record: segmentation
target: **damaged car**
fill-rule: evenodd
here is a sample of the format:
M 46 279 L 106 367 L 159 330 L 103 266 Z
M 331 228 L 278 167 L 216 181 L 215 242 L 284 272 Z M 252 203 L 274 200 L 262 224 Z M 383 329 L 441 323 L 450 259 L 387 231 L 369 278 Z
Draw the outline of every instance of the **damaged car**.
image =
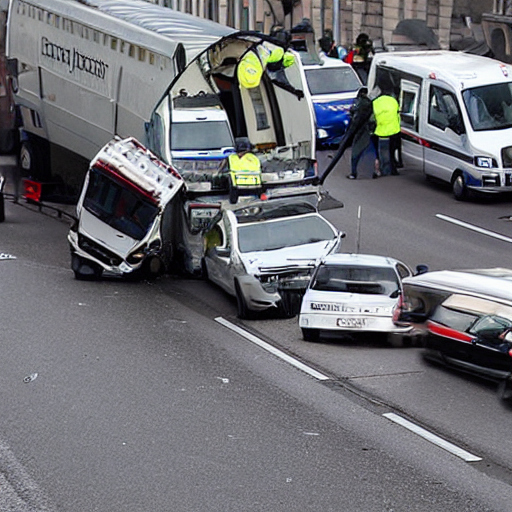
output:
M 300 302 L 309 282 L 311 274 L 318 260 L 340 249 L 342 239 L 345 235 L 323 216 L 312 202 L 296 197 L 278 199 L 249 201 L 235 205 L 225 204 L 210 224 L 204 236 L 205 250 L 203 261 L 203 275 L 236 298 L 239 319 L 251 319 L 257 312 L 276 311 L 283 317 L 295 316 L 300 308 Z

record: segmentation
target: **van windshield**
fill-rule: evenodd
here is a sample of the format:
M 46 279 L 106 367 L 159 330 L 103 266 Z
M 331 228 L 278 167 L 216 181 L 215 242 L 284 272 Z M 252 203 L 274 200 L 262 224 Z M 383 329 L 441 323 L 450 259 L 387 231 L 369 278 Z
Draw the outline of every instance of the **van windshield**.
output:
M 508 128 L 512 127 L 512 82 L 487 85 L 465 90 L 462 94 L 465 106 L 472 126 L 475 131 L 494 130 Z
M 196 151 L 217 150 L 223 148 L 231 148 L 234 146 L 232 136 L 227 123 L 223 121 L 207 121 L 203 122 L 185 122 L 173 123 L 171 127 L 171 151 Z
M 140 241 L 149 230 L 158 211 L 157 206 L 150 203 L 134 191 L 123 187 L 118 183 L 95 169 L 91 169 L 88 186 L 84 200 L 84 208 L 106 224 L 132 238 Z
M 356 91 L 362 86 L 353 68 L 349 66 L 345 67 L 323 68 L 305 70 L 307 82 L 311 95 L 331 94 Z

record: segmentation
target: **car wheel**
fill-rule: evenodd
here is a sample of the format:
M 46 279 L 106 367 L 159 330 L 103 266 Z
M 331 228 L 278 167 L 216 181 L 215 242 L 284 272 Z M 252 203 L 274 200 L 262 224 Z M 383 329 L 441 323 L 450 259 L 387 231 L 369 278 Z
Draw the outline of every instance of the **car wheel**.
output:
M 498 395 L 500 399 L 508 403 L 512 403 L 512 380 L 508 379 L 504 379 L 506 380 L 502 380 L 498 386 Z
M 237 309 L 238 313 L 237 316 L 241 319 L 249 319 L 253 318 L 254 314 L 247 306 L 245 298 L 242 292 L 238 283 L 235 283 L 235 287 L 237 304 Z
M 452 188 L 453 194 L 456 200 L 461 201 L 468 200 L 469 194 L 463 175 L 459 173 L 457 174 L 452 183 Z
M 302 328 L 302 332 L 303 338 L 306 341 L 311 342 L 315 342 L 319 341 L 320 337 L 320 330 L 316 329 L 306 328 Z
M 89 280 L 87 281 L 97 280 L 101 277 L 102 273 L 102 268 L 98 265 L 92 262 L 90 262 L 82 258 L 75 254 L 72 254 L 72 269 L 74 273 L 75 279 L 84 281 Z

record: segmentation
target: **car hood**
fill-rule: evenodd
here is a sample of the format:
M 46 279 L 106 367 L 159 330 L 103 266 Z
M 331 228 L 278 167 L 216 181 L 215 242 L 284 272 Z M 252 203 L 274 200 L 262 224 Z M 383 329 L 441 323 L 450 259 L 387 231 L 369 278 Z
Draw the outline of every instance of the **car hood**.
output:
M 279 274 L 301 269 L 313 269 L 317 260 L 325 256 L 331 252 L 336 245 L 337 239 L 326 241 L 322 241 L 299 246 L 287 247 L 275 250 L 250 252 L 241 254 L 241 258 L 248 273 L 253 275 L 272 274 Z

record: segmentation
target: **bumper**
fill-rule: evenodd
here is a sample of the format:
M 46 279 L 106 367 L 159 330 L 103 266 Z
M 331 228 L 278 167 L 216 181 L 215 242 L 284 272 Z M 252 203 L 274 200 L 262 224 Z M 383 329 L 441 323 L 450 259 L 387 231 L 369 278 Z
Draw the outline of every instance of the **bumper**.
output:
M 301 328 L 306 328 L 345 332 L 375 332 L 398 333 L 408 333 L 412 331 L 412 327 L 408 326 L 402 327 L 394 324 L 391 316 L 387 317 L 367 316 L 360 315 L 356 316 L 352 315 L 327 315 L 311 313 L 301 313 L 299 319 L 299 324 Z
M 113 275 L 122 276 L 133 272 L 141 268 L 141 267 L 144 262 L 144 259 L 136 265 L 131 265 L 123 260 L 118 264 L 113 265 L 107 263 L 101 259 L 94 256 L 80 247 L 78 243 L 78 234 L 71 230 L 68 235 L 68 241 L 70 245 L 71 252 L 83 259 L 88 260 L 100 266 L 105 271 Z

